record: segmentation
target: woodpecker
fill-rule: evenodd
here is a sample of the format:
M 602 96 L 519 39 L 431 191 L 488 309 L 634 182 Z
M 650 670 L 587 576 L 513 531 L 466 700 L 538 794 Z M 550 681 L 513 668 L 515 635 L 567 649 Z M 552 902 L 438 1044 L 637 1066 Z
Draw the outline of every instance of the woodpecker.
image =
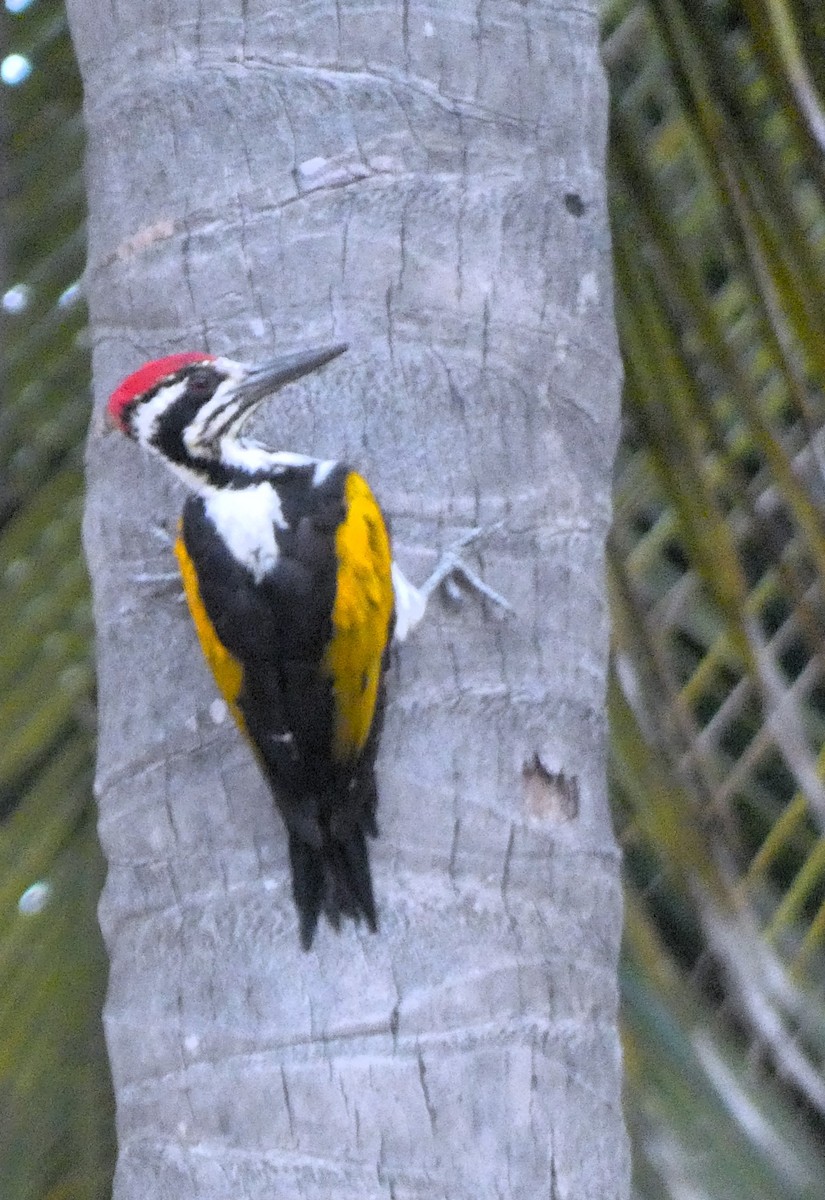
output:
M 336 930 L 343 916 L 378 927 L 366 839 L 377 836 L 375 762 L 385 705 L 385 674 L 391 641 L 404 639 L 423 616 L 429 593 L 458 566 L 472 582 L 500 603 L 506 603 L 452 557 L 420 588 L 413 587 L 393 561 L 386 522 L 368 483 L 344 463 L 271 449 L 242 435 L 242 426 L 265 398 L 343 353 L 345 344 L 286 355 L 257 367 L 200 352 L 178 353 L 147 363 L 120 384 L 107 402 L 110 420 L 132 439 L 161 458 L 189 488 L 174 548 L 190 613 L 205 657 L 232 715 L 254 750 L 287 829 L 294 901 L 298 912 L 301 944 L 309 950 L 322 912 Z

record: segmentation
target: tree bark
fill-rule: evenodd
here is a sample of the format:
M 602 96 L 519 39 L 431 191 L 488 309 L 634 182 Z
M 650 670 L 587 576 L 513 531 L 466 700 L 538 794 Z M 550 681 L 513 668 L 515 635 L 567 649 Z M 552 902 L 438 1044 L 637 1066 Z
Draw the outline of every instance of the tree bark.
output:
M 598 56 L 597 6 L 458 0 L 445 4 L 301 0 L 127 5 L 69 0 L 71 25 L 85 81 L 90 205 L 88 286 L 98 400 L 147 357 L 201 347 L 253 361 L 292 347 L 346 339 L 350 354 L 275 400 L 260 434 L 270 445 L 344 459 L 367 474 L 392 522 L 396 557 L 412 579 L 423 579 L 441 548 L 472 524 L 502 522 L 480 545 L 481 572 L 518 610 L 511 620 L 471 597 L 458 609 L 435 603 L 421 632 L 396 656 L 379 770 L 381 838 L 372 847 L 381 932 L 320 928 L 312 954 L 301 953 L 289 891 L 285 836 L 252 757 L 220 708 L 184 609 L 173 593 L 134 578 L 171 569 L 171 552 L 151 526 L 173 529 L 183 497 L 158 466 L 95 419 L 89 445 L 86 546 L 95 588 L 100 679 L 99 826 L 110 869 L 99 912 L 112 962 L 106 1024 L 119 1112 L 116 1200 L 242 1197 L 464 1200 L 627 1196 L 627 1153 L 620 1112 L 616 964 L 620 925 L 619 867 L 605 799 L 605 676 L 607 649 L 603 560 L 619 394 L 603 172 L 607 96 Z

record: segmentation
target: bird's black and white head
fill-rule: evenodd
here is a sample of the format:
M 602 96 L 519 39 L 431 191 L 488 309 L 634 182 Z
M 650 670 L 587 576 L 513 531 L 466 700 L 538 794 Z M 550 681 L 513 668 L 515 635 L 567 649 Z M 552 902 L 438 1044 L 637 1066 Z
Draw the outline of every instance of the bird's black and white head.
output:
M 111 395 L 107 408 L 111 421 L 127 435 L 165 459 L 180 475 L 209 478 L 222 463 L 228 466 L 238 457 L 235 453 L 242 426 L 262 401 L 285 385 L 322 366 L 346 350 L 344 343 L 282 356 L 259 366 L 252 366 L 198 352 L 177 353 L 148 363 L 126 378 Z

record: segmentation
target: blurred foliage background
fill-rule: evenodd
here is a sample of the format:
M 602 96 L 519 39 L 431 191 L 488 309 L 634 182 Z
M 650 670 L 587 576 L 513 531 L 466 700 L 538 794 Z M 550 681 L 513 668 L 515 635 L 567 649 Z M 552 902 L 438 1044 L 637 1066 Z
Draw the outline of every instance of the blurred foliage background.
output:
M 622 973 L 628 1119 L 635 1146 L 635 1200 L 814 1200 L 825 1181 L 825 663 L 825 166 L 825 10 L 814 0 L 603 0 L 604 54 L 613 93 L 610 171 L 618 320 L 626 367 L 625 434 L 616 473 L 616 517 L 608 556 L 614 624 L 611 783 L 626 862 L 627 914 Z M 0 16 L 0 322 L 3 383 L 0 436 L 0 1190 L 3 1200 L 102 1200 L 109 1193 L 113 1154 L 112 1107 L 100 1027 L 106 968 L 94 913 L 102 873 L 91 790 L 94 720 L 89 603 L 80 547 L 82 443 L 90 405 L 84 313 L 77 284 L 84 265 L 81 93 L 59 0 L 6 0 Z
M 825 168 L 825 9 L 813 0 L 615 0 L 604 6 L 604 55 L 613 87 L 610 177 L 618 320 L 626 370 L 625 434 L 618 464 L 609 570 L 615 634 L 611 684 L 612 787 L 619 833 L 625 852 L 627 909 L 623 983 L 629 1120 L 634 1140 L 638 1197 L 820 1197 L 825 1194 L 825 837 L 825 682 L 823 678 L 825 546 Z
M 5 1200 L 99 1200 L 110 1193 L 113 1151 L 113 1113 L 100 1021 L 106 967 L 95 911 L 104 872 L 96 839 L 92 779 L 94 748 L 92 633 L 88 587 L 80 546 L 83 441 L 89 414 L 89 364 L 84 342 L 85 317 L 77 285 L 84 264 L 81 92 L 61 5 L 49 0 L 7 0 L 0 17 L 0 333 L 2 340 L 2 402 L 0 406 L 0 1196 Z

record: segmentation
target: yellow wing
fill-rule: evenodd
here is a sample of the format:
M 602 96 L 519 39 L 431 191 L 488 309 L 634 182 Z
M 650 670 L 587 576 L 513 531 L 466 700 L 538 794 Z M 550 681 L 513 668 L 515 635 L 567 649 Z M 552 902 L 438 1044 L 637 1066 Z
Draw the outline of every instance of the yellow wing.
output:
M 241 663 L 233 657 L 221 642 L 207 613 L 201 597 L 197 573 L 193 562 L 187 551 L 183 538 L 179 534 L 173 548 L 178 562 L 188 606 L 204 656 L 212 672 L 218 687 L 240 729 L 246 734 L 245 723 L 237 703 L 243 681 L 243 669 Z
M 336 596 L 332 614 L 333 636 L 323 662 L 332 679 L 335 698 L 335 723 L 333 757 L 342 762 L 355 756 L 364 748 L 374 715 L 384 653 L 388 643 L 393 605 L 390 543 L 381 511 L 367 483 L 357 474 L 349 473 L 345 485 L 346 516 L 336 532 L 336 551 L 338 560 Z

